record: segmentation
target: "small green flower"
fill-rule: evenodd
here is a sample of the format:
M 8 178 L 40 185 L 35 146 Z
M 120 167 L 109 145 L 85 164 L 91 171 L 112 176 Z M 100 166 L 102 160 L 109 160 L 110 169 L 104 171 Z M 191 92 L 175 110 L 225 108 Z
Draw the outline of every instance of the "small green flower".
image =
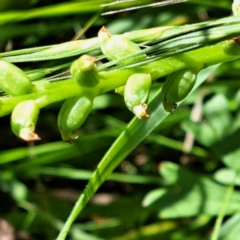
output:
M 80 86 L 85 87 L 93 87 L 97 85 L 99 81 L 98 78 L 98 71 L 96 66 L 95 63 L 96 58 L 92 56 L 88 55 L 82 55 L 81 57 L 72 63 L 70 70 L 71 73 L 73 78 Z
M 34 100 L 28 100 L 21 102 L 16 105 L 12 112 L 11 119 L 11 128 L 12 130 L 15 134 L 16 135 L 24 140 L 29 141 L 40 140 L 39 136 L 35 133 L 34 132 L 37 121 L 38 120 L 39 110 L 38 106 Z
M 0 88 L 1 88 L 8 94 L 13 96 L 17 96 L 25 94 L 30 92 L 32 88 L 32 85 L 30 80 L 26 74 L 19 68 L 12 64 L 6 61 L 2 60 L 0 60 Z
M 132 111 L 137 117 L 141 119 L 144 118 L 149 118 L 149 116 L 146 111 L 147 109 L 147 102 L 149 94 L 150 89 L 152 82 L 150 74 L 146 74 L 138 73 L 140 74 L 135 73 L 137 74 L 133 74 L 128 78 L 124 91 L 124 98 L 126 105 L 130 111 Z
M 129 40 L 123 36 L 112 36 L 110 32 L 104 27 L 102 27 L 99 32 L 98 35 L 99 38 L 101 43 L 101 49 L 103 53 L 108 59 L 109 60 L 115 60 L 126 57 L 129 55 L 141 50 L 139 46 L 133 42 Z M 118 63 L 121 67 L 121 65 L 125 65 L 138 61 L 142 60 L 146 58 L 146 54 L 142 54 L 137 56 L 118 62 L 120 63 Z
M 85 121 L 92 109 L 93 103 L 93 98 L 87 95 L 81 95 L 83 96 L 79 96 L 67 99 L 63 104 L 58 115 L 58 126 L 62 136 L 63 141 L 69 141 L 72 139 L 78 138 L 79 134 L 78 135 L 78 130 Z
M 121 94 L 119 95 L 124 95 L 125 102 L 128 108 L 139 118 L 147 118 L 150 116 L 146 112 L 147 108 L 147 104 L 146 104 L 148 97 L 150 87 L 152 82 L 150 74 L 138 74 L 136 73 L 129 77 L 125 86 L 122 86 L 116 89 L 115 88 L 115 92 Z M 120 58 L 125 58 L 129 55 L 141 50 L 139 46 L 123 36 L 112 36 L 110 32 L 104 27 L 102 27 L 98 34 L 101 44 L 101 49 L 104 54 L 110 60 L 117 60 Z M 130 64 L 134 62 L 139 61 L 146 59 L 146 54 L 141 54 L 119 62 L 117 64 L 121 66 L 124 65 Z
M 197 74 L 199 70 L 200 69 L 192 68 L 185 68 L 187 69 L 180 70 L 169 75 L 165 81 L 162 87 L 162 102 L 164 107 L 167 112 L 172 112 L 172 110 L 176 109 L 177 105 L 177 102 L 179 102 L 183 100 L 190 93 L 192 89 L 195 84 L 197 78 Z

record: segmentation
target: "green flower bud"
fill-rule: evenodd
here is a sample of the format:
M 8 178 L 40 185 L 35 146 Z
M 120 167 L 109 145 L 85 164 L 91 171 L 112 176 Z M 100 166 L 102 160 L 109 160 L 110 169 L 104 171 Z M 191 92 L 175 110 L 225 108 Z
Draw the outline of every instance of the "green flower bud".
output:
M 147 102 L 149 94 L 150 89 L 152 82 L 150 74 L 139 74 L 135 73 L 137 74 L 133 74 L 128 78 L 124 91 L 124 98 L 126 105 L 130 111 L 132 111 L 137 117 L 141 119 L 144 118 L 149 118 L 149 116 L 146 111 L 147 109 Z
M 129 55 L 141 50 L 139 46 L 126 38 L 122 36 L 112 36 L 110 32 L 104 27 L 102 27 L 99 32 L 98 35 L 99 38 L 101 43 L 101 49 L 103 53 L 108 59 L 109 60 L 115 60 L 126 57 Z M 142 60 L 146 58 L 146 54 L 143 54 L 124 60 L 118 63 L 120 66 L 129 64 L 138 61 Z
M 30 92 L 31 91 L 32 85 L 30 80 L 26 74 L 19 68 L 12 64 L 6 61 L 2 60 L 0 60 L 0 88 L 4 90 L 7 94 L 14 96 L 16 96 L 26 94 Z
M 58 126 L 62 136 L 63 141 L 69 141 L 72 139 L 77 139 L 79 135 L 77 131 L 81 126 L 84 122 L 90 113 L 92 109 L 93 103 L 93 98 L 89 96 L 85 95 L 81 96 L 79 96 L 67 99 L 63 104 L 58 115 Z
M 197 78 L 197 74 L 199 71 L 199 69 L 193 68 L 185 68 L 187 69 L 180 70 L 169 75 L 165 81 L 162 87 L 162 102 L 164 107 L 166 111 L 171 112 L 177 107 L 177 102 L 181 101 L 189 94 L 193 87 L 195 83 Z
M 81 57 L 72 63 L 70 70 L 71 73 L 73 78 L 80 86 L 85 87 L 93 87 L 97 85 L 99 81 L 98 78 L 98 71 L 96 66 L 95 63 L 96 58 L 92 56 L 86 55 L 82 55 Z
M 21 102 L 16 105 L 12 112 L 11 119 L 11 128 L 12 130 L 15 134 L 16 135 L 24 140 L 29 141 L 40 140 L 39 136 L 35 133 L 34 132 L 38 117 L 39 113 L 39 108 L 35 101 L 33 100 L 28 100 Z

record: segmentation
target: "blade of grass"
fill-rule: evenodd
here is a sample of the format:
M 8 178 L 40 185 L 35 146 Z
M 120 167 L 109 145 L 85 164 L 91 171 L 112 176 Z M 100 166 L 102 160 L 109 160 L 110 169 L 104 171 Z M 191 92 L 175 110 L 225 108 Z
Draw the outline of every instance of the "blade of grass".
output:
M 48 167 L 46 167 L 42 168 L 36 169 L 36 172 L 33 173 L 45 174 L 58 177 L 71 179 L 80 180 L 89 180 L 91 177 L 93 173 L 92 171 L 82 170 L 64 167 L 60 168 Z M 129 183 L 142 184 L 159 184 L 160 180 L 159 176 L 153 176 L 126 174 L 117 173 L 113 173 L 106 179 L 112 181 Z
M 179 141 L 174 140 L 170 138 L 168 138 L 164 136 L 152 134 L 149 136 L 148 136 L 147 140 L 150 142 L 158 143 L 160 145 L 168 147 L 172 149 L 183 151 L 183 143 Z M 198 147 L 193 147 L 190 152 L 196 156 L 202 157 L 206 157 L 208 156 L 208 152 L 202 148 Z
M 228 186 L 227 191 L 220 210 L 214 226 L 213 232 L 211 236 L 211 240 L 218 240 L 218 237 L 219 233 L 223 220 L 223 219 L 225 215 L 225 211 L 230 199 L 231 195 L 232 194 L 234 190 L 235 182 L 239 174 L 239 171 L 233 178 L 231 184 Z
M 104 1 L 102 1 L 96 0 L 89 4 L 89 1 L 79 2 L 72 2 L 62 3 L 34 9 L 22 11 L 10 11 L 1 13 L 0 20 L 0 24 L 5 24 L 9 22 L 17 22 L 25 20 L 31 19 L 61 16 L 73 14 L 77 14 L 84 13 L 99 11 L 101 8 L 100 4 Z
M 100 131 L 99 132 L 83 136 L 78 140 L 77 139 L 76 144 L 72 145 L 65 142 L 56 142 L 45 144 L 40 145 L 34 147 L 34 153 L 37 157 L 37 159 L 31 159 L 27 161 L 23 161 L 19 166 L 16 162 L 24 159 L 28 159 L 30 155 L 30 148 L 17 148 L 9 150 L 1 151 L 0 154 L 1 158 L 0 159 L 0 165 L 6 164 L 15 163 L 14 169 L 29 169 L 33 166 L 37 167 L 36 166 L 48 163 L 59 161 L 63 161 L 66 157 L 69 158 L 79 157 L 79 154 L 83 154 L 87 152 L 92 151 L 92 148 L 84 151 L 83 146 L 94 144 L 97 150 L 100 145 L 96 145 L 95 143 L 103 139 L 107 143 L 108 139 L 114 138 L 119 134 L 120 130 L 118 129 Z M 79 149 L 78 145 L 82 147 L 83 148 Z
M 144 44 L 152 44 L 156 42 L 158 43 L 128 56 L 126 58 L 133 57 L 140 54 L 163 51 L 163 56 L 159 55 L 157 57 L 165 57 L 176 54 L 176 49 L 179 43 L 177 36 L 179 36 L 179 39 L 191 37 L 194 34 L 198 36 L 200 32 L 194 33 L 197 29 L 199 31 L 203 29 L 206 35 L 199 45 L 198 47 L 211 43 L 208 39 L 209 37 L 214 38 L 214 42 L 220 41 L 222 38 L 227 39 L 231 37 L 238 36 L 239 32 L 240 17 L 228 17 L 221 19 L 207 22 L 175 27 L 160 27 L 151 29 L 139 30 L 130 32 L 124 35 L 131 40 L 135 42 L 141 42 Z M 100 52 L 100 46 L 98 38 L 92 38 L 90 39 L 73 41 L 55 45 L 19 50 L 2 53 L 0 55 L 2 59 L 15 63 L 18 62 L 23 62 L 42 61 L 63 58 L 87 53 L 96 55 L 97 52 Z M 196 49 L 196 39 L 185 46 L 185 51 L 189 51 L 192 46 Z M 168 47 L 169 41 L 174 42 L 173 52 L 166 48 L 163 49 L 164 46 Z M 122 58 L 117 61 L 111 61 L 110 66 L 115 64 L 119 61 L 126 60 Z M 218 29 L 222 30 L 217 36 L 215 36 Z M 145 64 L 141 61 L 141 65 Z M 225 24 L 228 26 L 221 26 Z M 208 28 L 208 30 L 204 30 L 204 29 Z
M 135 3 L 133 7 L 132 7 L 120 10 L 110 11 L 104 13 L 101 15 L 109 15 L 122 12 L 130 11 L 139 9 L 143 8 L 154 7 L 160 7 L 172 4 L 180 3 L 188 1 L 189 0 L 167 0 L 165 1 L 158 2 L 154 3 L 151 3 L 146 5 L 142 5 L 136 6 Z M 114 4 L 112 3 L 110 4 L 104 4 L 104 6 L 109 6 Z M 123 1 L 121 2 L 117 1 L 117 3 L 123 3 L 128 1 Z
M 109 0 L 94 0 L 90 1 L 78 1 L 55 4 L 48 6 L 29 10 L 21 11 L 15 11 L 1 12 L 0 19 L 0 24 L 5 24 L 11 22 L 17 22 L 32 19 L 41 18 L 54 17 L 70 15 L 91 13 L 102 10 L 103 8 L 101 5 L 107 2 L 109 2 Z M 127 2 L 127 3 L 118 7 L 119 8 L 125 8 L 131 6 L 135 6 L 135 2 Z M 149 0 L 144 0 L 145 4 L 149 2 Z

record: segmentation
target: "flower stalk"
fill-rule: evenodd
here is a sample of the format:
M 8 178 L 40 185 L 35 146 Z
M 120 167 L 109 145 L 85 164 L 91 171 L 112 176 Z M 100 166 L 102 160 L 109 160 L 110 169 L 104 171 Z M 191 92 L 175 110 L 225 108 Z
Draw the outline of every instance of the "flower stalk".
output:
M 100 71 L 98 75 L 99 79 L 99 84 L 90 90 L 96 95 L 100 95 L 104 93 L 115 89 L 126 84 L 127 79 L 134 73 L 143 73 L 151 75 L 152 80 L 155 80 L 161 77 L 166 76 L 171 73 L 188 67 L 198 67 L 200 64 L 206 67 L 220 63 L 234 60 L 240 58 L 240 54 L 236 54 L 236 51 L 226 51 L 226 48 L 233 47 L 239 51 L 240 47 L 237 43 L 233 44 L 232 41 L 224 41 L 219 43 L 170 57 L 151 62 L 144 65 L 130 68 L 112 70 L 108 71 Z M 18 102 L 31 99 L 37 101 L 40 108 L 44 107 L 51 103 L 59 101 L 82 94 L 86 90 L 80 86 L 70 78 L 69 80 L 50 82 L 44 80 L 33 82 L 34 87 L 31 93 L 19 96 L 3 97 L 0 98 L 0 116 L 3 116 L 11 113 L 11 112 Z

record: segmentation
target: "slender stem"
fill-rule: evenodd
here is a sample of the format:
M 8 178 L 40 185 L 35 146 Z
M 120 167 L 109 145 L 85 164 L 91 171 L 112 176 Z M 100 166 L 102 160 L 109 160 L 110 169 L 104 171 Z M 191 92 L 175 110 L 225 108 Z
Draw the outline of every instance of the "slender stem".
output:
M 115 89 L 117 87 L 124 85 L 129 76 L 134 73 L 150 73 L 153 80 L 155 80 L 159 78 L 167 75 L 173 72 L 189 67 L 198 67 L 202 65 L 206 67 L 220 63 L 234 60 L 240 58 L 240 47 L 233 45 L 237 48 L 233 53 L 225 51 L 226 46 L 233 47 L 228 41 L 221 42 L 221 43 L 180 54 L 170 57 L 152 62 L 142 66 L 117 70 L 107 71 L 103 71 L 99 73 L 100 83 L 101 93 Z M 235 51 L 238 50 L 239 52 Z
M 217 218 L 214 226 L 213 233 L 211 236 L 211 240 L 218 240 L 218 237 L 222 222 L 223 222 L 223 218 L 224 218 L 227 205 L 228 204 L 232 193 L 234 189 L 234 187 L 235 181 L 239 173 L 238 171 L 233 178 L 232 182 L 228 187 L 224 200 Z
M 100 83 L 94 88 L 83 88 L 78 85 L 71 79 L 52 83 L 44 81 L 44 80 L 34 83 L 33 93 L 15 97 L 0 98 L 0 117 L 9 114 L 18 102 L 31 99 L 36 100 L 41 108 L 51 103 L 63 100 L 67 98 L 79 95 L 87 91 L 91 91 L 94 96 L 99 95 L 112 90 L 125 84 L 129 76 L 134 73 L 150 73 L 153 80 L 157 79 L 160 77 L 165 76 L 173 72 L 189 67 L 195 67 L 203 64 L 206 67 L 216 64 L 234 60 L 240 58 L 240 47 L 236 45 L 232 46 L 233 45 L 227 41 L 225 41 L 220 43 L 177 55 L 152 62 L 142 66 L 116 70 L 106 71 L 99 71 L 99 77 Z M 236 48 L 233 52 L 225 50 L 227 46 Z

